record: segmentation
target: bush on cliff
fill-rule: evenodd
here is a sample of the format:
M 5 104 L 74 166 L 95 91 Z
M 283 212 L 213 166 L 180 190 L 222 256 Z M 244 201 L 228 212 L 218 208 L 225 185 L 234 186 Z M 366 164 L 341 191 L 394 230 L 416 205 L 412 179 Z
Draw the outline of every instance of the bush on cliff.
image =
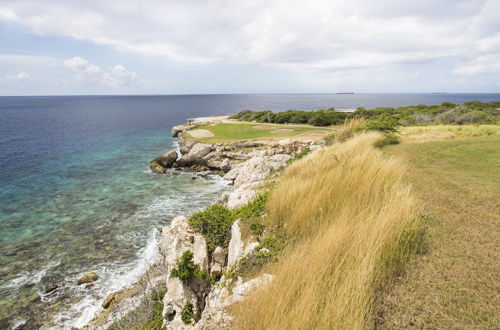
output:
M 260 193 L 249 202 L 237 209 L 233 213 L 235 219 L 240 219 L 244 224 L 248 225 L 253 234 L 258 236 L 262 234 L 265 228 L 264 224 L 262 222 L 262 217 L 265 213 L 267 200 L 269 195 L 269 191 Z
M 194 214 L 187 219 L 190 226 L 200 231 L 204 236 L 207 241 L 207 246 L 210 254 L 218 246 L 226 247 L 228 245 L 230 238 L 229 230 L 235 219 L 233 213 L 224 206 L 215 204 L 209 207 L 205 210 Z
M 195 278 L 198 278 L 204 281 L 210 281 L 210 277 L 206 271 L 200 269 L 199 265 L 194 264 L 193 259 L 193 252 L 187 249 L 182 255 L 177 262 L 176 268 L 172 269 L 170 275 L 171 277 L 175 277 L 180 279 L 183 283 L 187 284 L 188 283 Z
M 193 309 L 194 307 L 192 303 L 191 302 L 187 302 L 183 307 L 181 311 L 181 320 L 182 320 L 184 324 L 189 325 L 191 324 L 194 317 L 194 313 Z

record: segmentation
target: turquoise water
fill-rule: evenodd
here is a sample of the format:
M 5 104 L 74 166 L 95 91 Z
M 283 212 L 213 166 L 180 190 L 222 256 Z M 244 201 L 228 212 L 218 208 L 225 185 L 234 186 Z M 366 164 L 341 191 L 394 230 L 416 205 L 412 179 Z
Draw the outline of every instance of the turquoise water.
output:
M 152 174 L 148 169 L 148 164 L 152 156 L 176 147 L 175 141 L 168 137 L 168 129 L 162 131 L 151 131 L 144 135 L 138 134 L 103 139 L 100 143 L 89 148 L 39 163 L 36 168 L 28 170 L 23 178 L 25 184 L 12 188 L 2 196 L 2 205 L 0 275 L 0 318 L 7 322 L 27 320 L 30 327 L 83 325 L 92 315 L 98 305 L 97 301 L 110 292 L 131 283 L 157 255 L 155 243 L 159 235 L 154 227 L 166 225 L 176 215 L 187 215 L 222 197 L 228 187 L 220 178 L 196 179 L 189 173 L 172 176 Z M 96 271 L 101 277 L 90 290 L 75 286 L 75 282 L 84 272 Z M 52 294 L 44 294 L 45 289 L 55 284 L 60 286 Z
M 223 197 L 230 187 L 218 177 L 192 180 L 193 174 L 184 172 L 176 176 L 151 174 L 148 168 L 149 161 L 160 154 L 175 147 L 175 140 L 169 137 L 171 126 L 185 122 L 189 117 L 230 114 L 243 109 L 268 109 L 272 110 L 396 106 L 420 104 L 437 104 L 447 101 L 458 103 L 474 100 L 491 101 L 500 99 L 500 94 L 362 94 L 346 95 L 324 94 L 269 94 L 263 95 L 95 96 L 41 97 L 0 97 L 0 329 L 6 329 L 19 322 L 25 322 L 26 329 L 51 328 L 67 328 L 84 325 L 99 307 L 99 301 L 109 293 L 132 283 L 157 256 L 156 242 L 159 235 L 154 227 L 167 225 L 175 215 L 188 215 Z M 101 277 L 91 289 L 74 284 L 80 275 L 95 270 Z M 53 293 L 45 294 L 45 290 L 54 285 L 60 286 Z

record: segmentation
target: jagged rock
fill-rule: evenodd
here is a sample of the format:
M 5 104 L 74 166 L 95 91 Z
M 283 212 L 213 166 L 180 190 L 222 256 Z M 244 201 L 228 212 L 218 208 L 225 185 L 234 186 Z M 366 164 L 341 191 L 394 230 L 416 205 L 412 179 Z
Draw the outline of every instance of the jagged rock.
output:
M 91 272 L 84 275 L 77 281 L 77 285 L 85 284 L 87 283 L 91 283 L 97 281 L 99 278 L 98 274 L 94 272 Z
M 210 144 L 196 143 L 191 147 L 190 151 L 186 155 L 182 155 L 180 159 L 176 162 L 179 166 L 202 165 L 206 165 L 206 160 L 202 158 L 212 151 L 212 147 Z
M 239 276 L 237 283 L 231 291 L 228 287 L 232 280 L 230 279 L 226 279 L 226 285 L 214 285 L 206 297 L 206 304 L 200 319 L 195 325 L 194 329 L 232 329 L 232 317 L 228 311 L 228 307 L 236 302 L 242 301 L 249 292 L 261 288 L 269 283 L 274 277 L 269 274 L 263 274 L 262 276 L 245 282 Z
M 207 284 L 200 280 L 196 279 L 191 283 L 182 283 L 178 278 L 170 277 L 169 275 L 172 269 L 175 268 L 178 260 L 185 251 L 189 250 L 193 252 L 193 262 L 199 266 L 201 270 L 208 270 L 208 257 L 207 244 L 205 238 L 200 234 L 194 231 L 186 221 L 186 217 L 177 217 L 172 220 L 171 224 L 163 229 L 162 236 L 160 242 L 160 251 L 164 257 L 164 261 L 167 271 L 167 292 L 163 298 L 164 306 L 163 314 L 167 328 L 173 328 L 178 329 L 184 326 L 181 319 L 181 310 L 187 302 L 193 303 L 195 314 L 199 317 L 204 307 L 204 297 L 208 288 Z
M 229 196 L 227 203 L 227 207 L 233 210 L 238 208 L 244 205 L 253 199 L 257 195 L 258 191 L 257 189 L 260 183 L 256 182 L 255 183 L 245 184 L 240 186 L 233 191 Z
M 229 160 L 230 159 L 218 157 L 204 157 L 207 161 L 207 166 L 212 169 L 218 169 L 227 172 L 231 169 L 231 164 Z M 210 155 L 211 154 L 207 155 L 210 156 Z
M 185 125 L 179 125 L 172 127 L 172 129 L 171 134 L 172 132 L 172 137 L 178 137 L 179 133 L 180 133 L 186 130 L 187 128 L 187 126 Z
M 243 243 L 241 239 L 241 233 L 239 223 L 239 219 L 232 224 L 231 230 L 231 237 L 228 248 L 228 259 L 227 268 L 229 269 L 236 264 L 239 256 L 243 250 Z
M 114 300 L 116 296 L 117 292 L 113 292 L 109 294 L 108 294 L 104 300 L 101 305 L 104 309 L 107 309 L 111 304 Z
M 224 268 L 225 262 L 226 262 L 227 250 L 223 249 L 222 247 L 218 246 L 214 251 L 212 254 L 212 261 L 210 269 L 210 275 L 216 278 L 218 278 L 221 274 Z
M 177 158 L 177 151 L 173 150 L 163 154 L 163 155 L 156 158 L 150 163 L 150 168 L 153 172 L 158 173 L 164 173 L 166 168 L 171 167 L 176 160 Z
M 185 217 L 179 216 L 172 220 L 171 224 L 163 229 L 162 236 L 159 244 L 160 250 L 165 257 L 165 264 L 169 270 L 175 267 L 177 261 L 185 250 L 191 250 L 194 256 L 193 261 L 200 266 L 201 269 L 207 269 L 208 265 L 208 257 L 205 239 L 202 234 L 195 232 L 188 224 Z
M 232 301 L 233 303 L 238 302 L 243 300 L 245 295 L 252 290 L 256 288 L 260 288 L 265 285 L 269 283 L 275 276 L 268 274 L 263 274 L 262 276 L 248 281 L 244 283 L 241 277 L 239 277 L 236 286 L 232 289 L 233 294 Z
M 152 160 L 150 164 L 150 169 L 155 173 L 161 174 L 165 173 L 165 168 L 159 164 L 156 160 Z
M 212 146 L 209 144 L 196 143 L 191 149 L 188 154 L 189 157 L 195 159 L 200 159 L 202 158 L 212 151 Z
M 163 166 L 166 167 L 170 167 L 176 160 L 178 156 L 176 150 L 172 150 L 170 151 L 165 153 L 161 156 L 163 159 L 164 163 L 159 163 Z
M 259 244 L 256 242 L 251 242 L 245 245 L 241 238 L 240 221 L 238 220 L 233 223 L 231 230 L 231 237 L 228 248 L 228 255 L 227 268 L 228 270 L 235 266 L 240 259 L 253 252 Z
M 177 142 L 179 143 L 179 148 L 181 155 L 185 155 L 188 154 L 191 149 L 196 143 L 195 141 L 185 140 L 181 139 Z
M 261 154 L 257 154 L 250 159 L 232 168 L 223 178 L 227 180 L 234 180 L 235 186 L 238 187 L 244 184 L 259 182 L 271 174 L 272 171 L 286 165 L 286 161 L 291 157 L 285 154 L 279 154 L 268 157 L 266 157 Z

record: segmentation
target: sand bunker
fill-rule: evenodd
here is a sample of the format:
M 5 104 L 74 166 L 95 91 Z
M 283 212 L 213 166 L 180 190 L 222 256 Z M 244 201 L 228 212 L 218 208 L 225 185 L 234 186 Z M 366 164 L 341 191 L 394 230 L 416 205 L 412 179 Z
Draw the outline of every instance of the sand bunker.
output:
M 188 134 L 193 137 L 198 138 L 205 138 L 214 137 L 215 135 L 211 132 L 205 129 L 197 129 L 193 130 L 187 131 Z
M 321 137 L 327 134 L 328 132 L 329 131 L 321 130 L 312 130 L 310 131 L 303 132 L 297 135 L 298 136 L 319 137 Z
M 276 126 L 268 125 L 257 125 L 253 126 L 254 129 L 267 130 L 271 130 L 276 129 Z
M 290 133 L 294 131 L 291 129 L 274 129 L 276 130 L 272 130 L 271 133 L 278 134 Z

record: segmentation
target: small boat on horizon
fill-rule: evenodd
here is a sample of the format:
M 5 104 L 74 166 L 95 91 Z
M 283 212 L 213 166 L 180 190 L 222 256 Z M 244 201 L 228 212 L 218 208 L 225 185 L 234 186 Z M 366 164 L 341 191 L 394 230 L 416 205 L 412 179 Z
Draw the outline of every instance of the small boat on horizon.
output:
M 347 95 L 345 94 L 350 95 L 355 93 L 353 92 L 338 92 L 335 94 L 342 95 Z

